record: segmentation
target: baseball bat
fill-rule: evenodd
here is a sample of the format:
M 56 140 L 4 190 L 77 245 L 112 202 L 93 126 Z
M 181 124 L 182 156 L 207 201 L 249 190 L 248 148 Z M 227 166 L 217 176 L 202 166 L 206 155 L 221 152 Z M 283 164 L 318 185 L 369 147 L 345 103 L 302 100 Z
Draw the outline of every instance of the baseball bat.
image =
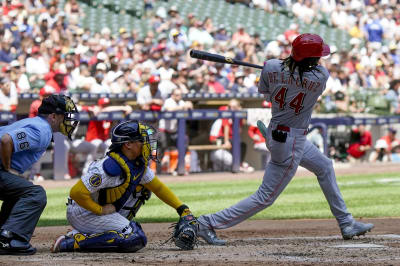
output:
M 250 63 L 228 57 L 226 57 L 221 55 L 209 53 L 204 51 L 196 50 L 191 50 L 189 55 L 193 58 L 196 58 L 202 60 L 210 61 L 219 63 L 230 64 L 238 65 L 255 68 L 259 69 L 263 69 L 263 66 Z

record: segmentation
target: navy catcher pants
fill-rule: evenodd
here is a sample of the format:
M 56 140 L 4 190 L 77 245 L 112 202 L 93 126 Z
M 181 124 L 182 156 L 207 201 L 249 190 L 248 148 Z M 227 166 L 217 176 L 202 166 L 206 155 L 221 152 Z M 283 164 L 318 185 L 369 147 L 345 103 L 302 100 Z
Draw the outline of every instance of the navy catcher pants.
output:
M 47 202 L 46 192 L 41 186 L 36 185 L 20 176 L 15 175 L 0 169 L 0 200 L 3 201 L 0 212 L 0 229 L 8 230 L 29 242 L 42 212 L 43 212 Z

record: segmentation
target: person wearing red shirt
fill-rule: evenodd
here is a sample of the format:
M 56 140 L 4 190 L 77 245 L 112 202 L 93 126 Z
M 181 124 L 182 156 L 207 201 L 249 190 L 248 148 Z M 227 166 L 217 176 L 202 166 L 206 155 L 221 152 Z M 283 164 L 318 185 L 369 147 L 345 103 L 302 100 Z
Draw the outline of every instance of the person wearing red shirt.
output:
M 91 143 L 96 146 L 96 151 L 97 155 L 104 156 L 109 146 L 111 145 L 110 132 L 112 124 L 112 121 L 106 120 L 91 120 L 89 122 L 85 139 L 86 141 Z M 132 113 L 132 109 L 129 105 L 123 106 L 110 106 L 110 99 L 105 97 L 99 99 L 96 106 L 90 106 L 84 107 L 81 109 L 88 111 L 92 117 L 96 117 L 99 113 L 106 112 L 111 112 L 122 111 L 126 114 Z
M 233 158 L 231 150 L 232 146 L 233 130 L 233 123 L 232 119 L 218 119 L 212 124 L 209 139 L 209 141 L 214 144 L 222 146 L 220 147 L 222 148 L 212 151 L 210 157 L 213 163 L 214 170 L 221 170 L 226 171 L 232 169 Z M 247 145 L 243 142 L 241 142 L 241 162 L 240 171 L 245 172 L 253 172 L 254 168 L 244 161 Z M 227 106 L 223 106 L 218 109 L 221 110 L 229 110 L 236 111 L 241 110 L 241 106 L 239 101 L 235 99 L 232 99 Z M 239 124 L 243 125 L 243 119 Z
M 45 86 L 39 90 L 39 99 L 34 100 L 31 104 L 30 106 L 29 115 L 30 118 L 38 115 L 38 109 L 40 106 L 42 102 L 43 98 L 44 98 L 53 94 L 56 92 L 54 88 L 50 86 Z
M 209 72 L 209 80 L 207 86 L 208 84 L 208 92 L 213 93 L 223 93 L 225 92 L 225 88 L 224 87 L 217 79 L 217 71 L 215 68 L 211 68 Z
M 42 88 L 41 87 L 39 94 L 39 99 L 34 100 L 31 104 L 30 107 L 29 113 L 28 115 L 30 118 L 35 117 L 38 115 L 38 110 L 42 102 L 43 98 L 55 93 L 55 91 L 52 87 L 46 86 Z M 44 177 L 40 175 L 41 169 L 41 164 L 42 162 L 43 161 L 39 160 L 31 166 L 30 171 L 28 178 L 29 180 L 36 181 L 43 181 Z
M 54 71 L 56 72 L 50 72 L 46 75 L 45 80 L 46 78 L 46 85 L 54 88 L 57 94 L 58 93 L 63 92 L 67 90 L 67 86 L 66 82 L 65 77 L 67 74 L 59 70 Z
M 110 132 L 112 124 L 112 121 L 104 120 L 89 120 L 88 126 L 85 137 L 84 139 L 75 139 L 71 142 L 66 142 L 66 153 L 72 152 L 70 161 L 74 162 L 74 154 L 82 154 L 87 156 L 82 171 L 83 175 L 86 172 L 90 164 L 95 160 L 105 155 L 108 148 L 111 144 L 110 136 Z M 105 97 L 98 99 L 97 105 L 89 106 L 78 106 L 79 111 L 87 111 L 92 119 L 96 117 L 101 113 L 109 112 L 122 111 L 126 114 L 130 113 L 133 109 L 129 106 L 110 106 L 110 99 Z M 71 176 L 76 176 L 80 170 L 74 167 L 72 162 L 68 168 Z M 65 157 L 68 158 L 67 154 Z
M 388 134 L 383 136 L 379 139 L 377 141 L 375 145 L 375 150 L 372 154 L 371 152 L 371 157 L 370 161 L 373 162 L 378 161 L 376 160 L 383 161 L 391 161 L 391 154 L 394 147 L 400 146 L 400 140 L 396 138 L 396 134 L 397 132 L 398 131 L 393 128 L 388 128 Z
M 359 159 L 361 160 L 365 160 L 366 158 L 367 151 L 372 147 L 372 137 L 371 133 L 367 130 L 366 131 L 365 125 L 360 124 L 357 128 L 353 129 L 351 133 L 351 138 L 349 147 L 347 150 L 348 155 L 349 153 L 348 159 L 351 163 L 352 162 Z

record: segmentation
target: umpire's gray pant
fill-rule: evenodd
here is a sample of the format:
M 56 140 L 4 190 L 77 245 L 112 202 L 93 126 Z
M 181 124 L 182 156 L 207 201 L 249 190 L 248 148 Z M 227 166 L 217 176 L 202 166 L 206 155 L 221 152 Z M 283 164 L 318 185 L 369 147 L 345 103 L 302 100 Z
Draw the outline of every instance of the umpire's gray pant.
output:
M 46 192 L 41 186 L 35 185 L 31 182 L 21 177 L 2 170 L 0 170 L 0 198 L 3 202 L 0 212 L 0 229 L 2 229 L 10 231 L 29 242 L 42 212 L 43 212 L 47 202 Z

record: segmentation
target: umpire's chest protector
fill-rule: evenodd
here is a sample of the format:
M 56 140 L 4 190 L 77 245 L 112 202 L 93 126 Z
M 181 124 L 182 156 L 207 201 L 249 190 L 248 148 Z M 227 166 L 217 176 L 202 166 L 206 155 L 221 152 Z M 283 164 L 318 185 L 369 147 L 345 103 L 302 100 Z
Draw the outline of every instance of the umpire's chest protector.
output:
M 123 155 L 119 153 L 111 152 L 108 156 L 110 157 L 103 162 L 103 169 L 108 175 L 117 178 L 121 178 L 125 180 L 122 183 L 116 187 L 104 188 L 99 191 L 99 198 L 98 200 L 100 205 L 111 204 L 115 206 L 117 212 L 123 207 L 130 196 L 134 194 L 136 187 L 140 182 L 146 169 L 145 165 L 140 160 L 130 161 Z

